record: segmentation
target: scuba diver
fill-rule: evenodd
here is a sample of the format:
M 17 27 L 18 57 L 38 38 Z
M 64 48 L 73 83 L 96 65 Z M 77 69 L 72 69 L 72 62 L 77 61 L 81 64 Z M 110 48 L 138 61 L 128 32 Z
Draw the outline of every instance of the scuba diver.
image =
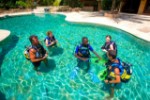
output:
M 33 35 L 29 37 L 30 43 L 31 41 L 31 46 L 26 49 L 24 55 L 25 53 L 25 57 L 31 61 L 34 66 L 34 68 L 37 72 L 38 70 L 39 65 L 40 67 L 41 61 L 45 61 L 44 62 L 47 66 L 47 59 L 46 59 L 48 55 L 46 51 L 41 44 L 40 44 L 38 39 L 37 36 Z
M 48 31 L 47 34 L 47 36 L 44 41 L 47 47 L 57 46 L 55 45 L 57 45 L 57 41 L 51 31 Z
M 88 71 L 90 67 L 90 59 L 89 61 L 90 57 L 90 51 L 94 53 L 100 60 L 102 58 L 96 53 L 92 47 L 88 42 L 88 38 L 87 37 L 83 37 L 82 40 L 82 44 L 78 45 L 76 48 L 75 52 L 75 56 L 77 59 L 78 65 L 76 66 L 82 69 L 84 69 Z M 83 68 L 83 66 L 85 67 L 87 68 Z
M 107 52 L 109 50 L 115 50 L 117 53 L 117 46 L 115 42 L 113 41 L 111 41 L 111 36 L 109 35 L 106 36 L 106 41 L 104 45 L 101 47 L 102 51 Z
M 109 61 L 106 65 L 107 69 L 107 75 L 105 81 L 105 83 L 110 85 L 110 96 L 107 98 L 109 99 L 114 97 L 114 90 L 117 84 L 121 83 L 122 82 L 128 82 L 130 80 L 132 72 L 133 71 L 129 68 L 132 66 L 126 63 L 122 62 L 121 61 L 119 58 L 116 58 L 116 51 L 114 50 L 108 50 L 107 54 Z

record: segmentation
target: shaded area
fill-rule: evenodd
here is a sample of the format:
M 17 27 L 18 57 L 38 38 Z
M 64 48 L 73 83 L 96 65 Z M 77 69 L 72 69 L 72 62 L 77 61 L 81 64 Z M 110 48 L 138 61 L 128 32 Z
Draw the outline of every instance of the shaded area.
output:
M 121 19 L 130 21 L 135 22 L 142 23 L 142 21 L 150 21 L 150 18 L 145 16 L 141 16 L 133 14 L 120 14 L 120 17 L 119 18 Z
M 89 12 L 85 12 L 81 15 L 84 17 L 99 17 L 104 16 L 104 12 L 96 13 L 98 12 L 87 13 Z
M 1 91 L 0 93 L 0 100 L 6 100 L 5 93 L 4 95 Z
M 64 52 L 63 48 L 59 47 L 51 47 L 53 48 L 49 48 L 50 54 L 50 56 L 56 56 L 62 54 Z
M 150 17 L 148 16 L 142 16 L 134 14 L 129 14 L 122 13 L 118 14 L 118 16 L 113 18 L 112 19 L 117 23 L 118 23 L 122 21 L 127 21 L 135 23 L 142 24 L 145 20 L 145 22 L 150 21 Z
M 12 35 L 10 36 L 6 39 L 0 43 L 1 48 L 0 49 L 1 49 L 0 52 L 0 76 L 1 74 L 1 67 L 6 54 L 12 49 L 15 47 L 19 39 L 20 38 L 15 35 Z
M 123 12 L 130 13 L 137 13 L 140 5 L 140 1 L 142 0 L 126 0 L 126 1 L 122 9 Z
M 54 60 L 52 59 L 48 59 L 48 65 L 46 67 L 43 63 L 42 66 L 40 66 L 39 72 L 42 72 L 47 73 L 52 70 L 54 70 L 54 69 L 56 66 L 56 64 Z

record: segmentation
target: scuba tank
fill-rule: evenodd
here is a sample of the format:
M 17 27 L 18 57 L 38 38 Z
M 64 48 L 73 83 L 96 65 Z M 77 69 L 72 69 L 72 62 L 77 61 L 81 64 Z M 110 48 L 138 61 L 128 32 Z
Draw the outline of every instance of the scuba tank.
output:
M 31 46 L 25 46 L 24 54 L 25 58 L 29 60 L 30 59 L 29 50 L 33 47 Z

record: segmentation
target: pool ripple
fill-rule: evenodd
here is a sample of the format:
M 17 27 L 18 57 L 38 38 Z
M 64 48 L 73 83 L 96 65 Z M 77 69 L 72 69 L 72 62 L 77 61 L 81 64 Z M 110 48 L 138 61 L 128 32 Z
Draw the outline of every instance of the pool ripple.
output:
M 0 91 L 6 95 L 6 99 L 11 100 L 103 100 L 109 95 L 108 86 L 103 83 L 102 81 L 98 82 L 93 82 L 91 74 L 80 70 L 77 75 L 74 79 L 69 78 L 71 73 L 77 65 L 77 61 L 74 55 L 74 51 L 76 46 L 80 44 L 81 39 L 84 35 L 88 37 L 90 43 L 93 47 L 100 55 L 104 54 L 100 49 L 105 40 L 105 35 L 110 34 L 116 42 L 118 46 L 118 56 L 124 61 L 132 64 L 133 74 L 131 80 L 127 83 L 123 83 L 120 88 L 117 88 L 115 92 L 115 96 L 114 100 L 142 100 L 144 97 L 144 100 L 150 100 L 150 94 L 149 90 L 150 86 L 150 76 L 149 72 L 150 68 L 150 62 L 148 58 L 150 57 L 150 44 L 135 37 L 121 30 L 113 28 L 100 25 L 87 24 L 81 23 L 73 23 L 64 21 L 65 16 L 52 14 L 45 14 L 44 17 L 39 17 L 34 15 L 21 16 L 8 18 L 0 21 L 0 28 L 3 29 L 11 30 L 11 34 L 7 39 L 0 43 L 0 50 L 1 54 L 0 63 L 1 72 L 0 83 Z M 49 57 L 48 58 L 49 62 L 49 66 L 45 66 L 43 62 L 39 69 L 40 75 L 33 70 L 33 66 L 29 60 L 26 60 L 24 56 L 23 57 L 24 46 L 29 46 L 30 42 L 29 43 L 28 37 L 32 34 L 36 34 L 40 40 L 41 44 L 44 44 L 44 39 L 48 30 L 54 31 L 53 32 L 58 41 L 58 47 L 50 50 L 45 47 L 49 53 Z M 105 68 L 95 63 L 91 63 L 91 72 L 97 74 Z M 93 54 L 90 56 L 95 57 Z

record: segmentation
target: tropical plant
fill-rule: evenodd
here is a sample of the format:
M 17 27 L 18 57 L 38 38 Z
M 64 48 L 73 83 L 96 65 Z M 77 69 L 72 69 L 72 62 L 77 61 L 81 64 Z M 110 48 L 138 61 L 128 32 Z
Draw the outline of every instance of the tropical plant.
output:
M 75 7 L 81 7 L 83 4 L 79 1 L 81 0 L 64 0 L 63 3 L 64 1 L 64 5 L 69 5 L 69 6 L 74 8 Z
M 124 4 L 124 2 L 127 0 L 102 0 L 101 6 L 103 10 L 111 10 L 111 13 L 118 12 L 120 12 Z
M 59 6 L 61 2 L 61 0 L 55 0 L 53 4 L 55 6 Z
M 126 1 L 127 0 L 112 0 L 112 3 L 111 12 L 117 11 L 119 13 L 121 10 L 123 6 Z
M 120 4 L 118 8 L 119 8 L 118 13 L 120 13 L 122 9 L 122 8 L 124 5 L 126 1 L 127 0 L 120 0 Z
M 16 0 L 0 0 L 0 7 L 3 8 L 7 9 L 11 8 L 15 8 L 16 7 L 15 2 L 16 4 Z
M 28 6 L 27 2 L 22 1 L 20 0 L 21 1 L 16 1 L 16 5 L 20 8 L 27 8 Z
M 101 5 L 102 9 L 105 10 L 111 10 L 112 1 L 110 0 L 102 0 Z
M 19 7 L 20 8 L 24 8 L 31 7 L 32 1 L 34 0 L 0 0 L 0 8 L 4 8 L 7 9 L 11 8 L 15 8 Z
M 53 4 L 55 0 L 40 0 L 39 4 L 40 3 L 42 5 L 53 5 Z
M 60 4 L 63 5 L 67 5 L 71 7 L 81 7 L 84 5 L 79 1 L 81 0 L 0 0 L 0 8 L 6 8 L 4 9 L 14 8 L 18 8 L 16 7 L 23 8 L 28 8 L 33 7 L 35 2 L 39 4 L 39 5 L 43 5 L 47 6 L 50 5 L 59 6 Z

